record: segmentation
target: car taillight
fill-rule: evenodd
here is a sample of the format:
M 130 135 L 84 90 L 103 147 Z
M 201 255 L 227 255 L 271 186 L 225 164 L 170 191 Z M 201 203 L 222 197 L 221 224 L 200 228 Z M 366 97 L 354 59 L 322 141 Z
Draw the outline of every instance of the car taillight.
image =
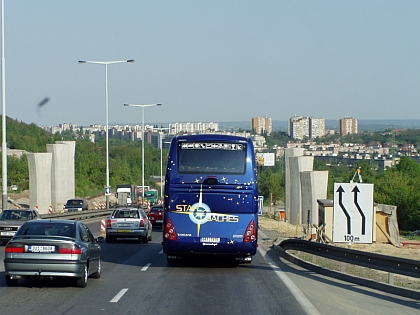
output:
M 23 253 L 24 251 L 24 245 L 21 243 L 11 243 L 9 242 L 6 247 L 5 250 L 6 253 Z
M 81 254 L 82 252 L 82 250 L 80 246 L 71 244 L 67 244 L 69 245 L 62 245 L 60 248 L 59 253 L 62 254 Z
M 175 229 L 172 222 L 170 218 L 169 217 L 166 221 L 166 222 L 164 230 L 164 237 L 169 240 L 176 241 L 177 241 L 177 238 Z
M 142 218 L 140 221 L 140 227 L 144 227 L 145 225 L 144 221 Z
M 254 221 L 255 220 L 251 220 L 251 221 L 248 225 L 247 229 L 246 229 L 244 237 L 243 242 L 252 242 L 256 240 L 257 232 L 256 227 Z
M 109 218 L 107 221 L 107 227 L 112 227 L 111 221 Z

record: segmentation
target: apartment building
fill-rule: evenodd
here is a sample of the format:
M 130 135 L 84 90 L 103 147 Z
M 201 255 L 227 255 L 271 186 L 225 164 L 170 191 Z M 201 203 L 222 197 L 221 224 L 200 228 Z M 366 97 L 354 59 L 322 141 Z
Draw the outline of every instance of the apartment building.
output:
M 211 122 L 209 123 L 201 123 L 203 122 L 193 123 L 189 122 L 187 123 L 177 123 L 169 124 L 169 133 L 172 134 L 177 134 L 182 132 L 185 133 L 197 133 L 206 132 L 210 130 L 214 132 L 220 131 L 219 130 L 219 125 L 220 124 Z
M 294 139 L 301 140 L 305 138 L 309 138 L 312 139 L 325 136 L 326 133 L 325 128 L 325 118 L 318 118 L 306 117 L 295 115 L 289 119 L 288 129 L 288 133 L 290 137 Z
M 358 132 L 358 125 L 357 120 L 353 118 L 346 117 L 344 118 L 339 119 L 339 133 L 342 135 L 353 134 L 357 134 Z
M 310 137 L 311 139 L 320 138 L 324 137 L 326 133 L 325 126 L 325 119 L 323 118 L 310 118 Z
M 261 117 L 255 117 L 251 119 L 251 129 L 256 132 L 254 133 L 260 134 L 265 132 L 268 136 L 269 135 L 272 133 L 272 119 L 267 117 L 259 116 Z

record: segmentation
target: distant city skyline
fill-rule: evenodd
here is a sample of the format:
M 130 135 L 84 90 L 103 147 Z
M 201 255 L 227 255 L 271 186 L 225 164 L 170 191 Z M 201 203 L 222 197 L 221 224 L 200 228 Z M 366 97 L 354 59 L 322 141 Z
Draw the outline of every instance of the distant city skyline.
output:
M 148 122 L 211 122 L 248 121 L 251 117 L 266 116 L 275 121 L 285 121 L 294 114 L 336 120 L 345 116 L 359 119 L 408 119 L 420 116 L 420 66 L 418 53 L 420 49 L 420 1 L 407 0 L 401 1 L 378 0 L 362 1 L 291 1 L 215 0 L 209 1 L 171 0 L 153 1 L 135 0 L 113 1 L 109 0 L 71 1 L 41 0 L 5 1 L 5 81 L 6 116 L 29 124 L 54 125 L 67 121 L 80 125 L 105 124 L 105 86 L 106 68 L 104 64 L 78 64 L 79 60 L 104 62 L 134 59 L 134 63 L 110 64 L 108 68 L 109 124 L 133 124 L 142 120 L 142 111 L 138 108 L 124 107 L 123 103 L 140 104 L 160 103 L 164 106 L 144 109 L 144 120 Z
M 404 119 L 384 120 L 376 119 L 378 120 L 357 119 L 359 132 L 369 131 L 370 132 L 381 131 L 389 129 L 420 129 L 420 119 Z M 212 123 L 218 123 L 219 127 L 219 130 L 234 129 L 240 129 L 251 130 L 250 121 L 215 121 Z M 272 120 L 272 125 L 273 131 L 278 131 L 287 132 L 288 126 L 288 120 Z M 325 125 L 327 130 L 333 130 L 338 131 L 338 126 L 339 120 L 331 120 L 325 119 Z M 156 125 L 160 127 L 161 125 L 166 126 L 172 123 L 178 123 L 176 122 L 165 123 L 163 122 L 145 122 L 145 125 Z M 141 124 L 137 123 L 126 124 L 122 123 L 109 123 L 110 127 L 118 125 L 121 126 L 128 125 L 132 126 Z M 105 124 L 92 124 L 82 125 L 74 124 L 84 128 L 93 125 L 98 125 L 105 126 Z M 64 122 L 57 125 L 64 124 L 73 124 L 71 123 Z M 41 127 L 53 127 L 50 125 L 48 126 L 38 126 Z M 210 123 L 208 122 L 202 121 L 202 123 Z M 194 120 L 189 122 L 194 123 Z

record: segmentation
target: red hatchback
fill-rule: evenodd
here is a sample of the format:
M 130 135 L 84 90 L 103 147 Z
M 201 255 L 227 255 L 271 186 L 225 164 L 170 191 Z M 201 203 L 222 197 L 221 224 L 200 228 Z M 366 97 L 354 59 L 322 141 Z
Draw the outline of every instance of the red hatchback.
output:
M 163 223 L 163 205 L 155 205 L 157 206 L 152 206 L 150 210 L 147 215 L 149 220 L 152 222 L 152 226 L 161 226 Z

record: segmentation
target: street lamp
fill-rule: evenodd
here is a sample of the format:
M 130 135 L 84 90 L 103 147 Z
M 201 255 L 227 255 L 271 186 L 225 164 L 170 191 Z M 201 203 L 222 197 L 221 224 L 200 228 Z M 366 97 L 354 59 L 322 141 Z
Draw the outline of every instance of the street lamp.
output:
M 1 37 L 1 77 L 2 85 L 1 83 L 2 105 L 2 209 L 5 210 L 7 209 L 8 196 L 7 193 L 7 154 L 6 129 L 6 118 L 5 95 L 5 63 L 4 50 L 5 52 L 4 45 L 4 0 L 2 0 L 1 5 L 1 28 L 2 32 Z
M 162 135 L 161 131 L 166 130 L 170 129 L 169 128 L 165 128 L 164 127 L 160 128 L 157 128 L 158 132 L 159 130 L 160 148 L 160 194 L 162 202 L 163 200 L 163 176 L 162 165 L 163 161 L 162 154 L 163 146 L 162 139 Z
M 109 195 L 110 190 L 109 175 L 109 140 L 108 131 L 109 133 L 108 126 L 108 65 L 110 64 L 123 63 L 133 63 L 135 59 L 128 59 L 130 60 L 108 61 L 89 61 L 79 60 L 78 62 L 81 64 L 91 63 L 92 64 L 98 64 L 105 65 L 105 82 L 106 104 L 106 185 L 105 189 L 106 201 L 106 208 L 109 209 Z
M 144 107 L 159 106 L 163 105 L 161 104 L 124 104 L 124 106 L 141 107 L 142 109 L 142 199 L 141 199 L 143 204 L 144 202 L 144 140 L 145 142 L 144 133 Z

